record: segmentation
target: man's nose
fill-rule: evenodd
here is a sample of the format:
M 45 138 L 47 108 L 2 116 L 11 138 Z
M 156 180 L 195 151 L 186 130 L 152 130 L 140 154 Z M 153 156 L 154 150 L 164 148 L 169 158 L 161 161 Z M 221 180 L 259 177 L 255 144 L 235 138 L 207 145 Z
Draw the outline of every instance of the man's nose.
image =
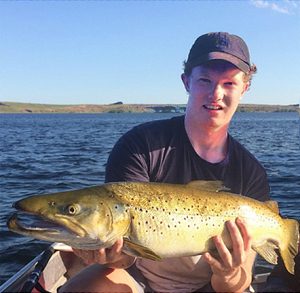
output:
M 224 95 L 224 91 L 221 85 L 217 84 L 216 84 L 212 86 L 210 97 L 212 101 L 219 101 L 223 99 Z

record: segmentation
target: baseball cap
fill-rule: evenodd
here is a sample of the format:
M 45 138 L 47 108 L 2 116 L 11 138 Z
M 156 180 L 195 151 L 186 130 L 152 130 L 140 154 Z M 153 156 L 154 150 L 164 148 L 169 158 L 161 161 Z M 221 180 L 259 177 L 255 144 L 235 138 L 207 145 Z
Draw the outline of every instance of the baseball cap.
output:
M 230 62 L 241 70 L 245 72 L 249 72 L 251 67 L 249 50 L 246 44 L 242 38 L 238 36 L 230 34 L 226 32 L 211 32 L 198 37 L 190 50 L 186 64 L 192 67 L 198 66 L 211 60 L 224 60 Z

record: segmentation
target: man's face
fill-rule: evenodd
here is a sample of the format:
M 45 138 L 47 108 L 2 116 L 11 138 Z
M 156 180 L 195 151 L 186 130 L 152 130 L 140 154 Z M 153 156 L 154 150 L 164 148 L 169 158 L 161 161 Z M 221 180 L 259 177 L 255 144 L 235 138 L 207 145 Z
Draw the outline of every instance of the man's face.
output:
M 190 76 L 182 75 L 182 79 L 189 96 L 187 107 L 187 115 L 192 119 L 193 123 L 199 123 L 203 126 L 216 129 L 229 125 L 231 119 L 236 110 L 240 100 L 245 91 L 248 89 L 249 83 L 244 82 L 244 73 L 236 67 L 230 63 L 225 61 L 211 61 L 206 64 L 194 67 Z

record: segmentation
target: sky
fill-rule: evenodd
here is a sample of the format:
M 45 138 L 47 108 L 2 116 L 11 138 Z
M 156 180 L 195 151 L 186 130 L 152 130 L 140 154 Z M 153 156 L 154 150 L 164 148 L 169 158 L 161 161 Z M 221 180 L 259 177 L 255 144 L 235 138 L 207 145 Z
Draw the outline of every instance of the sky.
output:
M 197 37 L 207 32 L 224 31 L 241 36 L 248 43 L 252 61 L 258 68 L 250 89 L 242 99 L 242 103 L 275 104 L 298 104 L 300 99 L 300 0 L 279 0 L 273 1 L 259 0 L 223 1 L 0 1 L 0 101 L 58 104 L 107 104 L 116 102 L 146 104 L 152 103 L 169 104 L 184 104 L 187 100 L 187 95 L 181 82 L 182 64 L 187 57 L 190 48 Z

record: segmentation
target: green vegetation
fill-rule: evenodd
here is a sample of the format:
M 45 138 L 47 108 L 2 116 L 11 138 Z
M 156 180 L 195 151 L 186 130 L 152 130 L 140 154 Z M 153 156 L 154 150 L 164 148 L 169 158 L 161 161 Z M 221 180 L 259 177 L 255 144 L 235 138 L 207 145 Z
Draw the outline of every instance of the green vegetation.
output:
M 41 104 L 22 103 L 6 102 L 0 102 L 0 113 L 131 113 L 149 113 L 153 112 L 162 113 L 172 113 L 170 112 L 183 113 L 185 110 L 185 105 L 181 104 L 124 104 L 120 102 L 107 105 L 101 105 L 99 104 L 95 105 L 91 104 L 71 105 L 63 105 Z M 241 104 L 237 111 L 244 112 L 299 112 L 299 104 L 291 105 L 272 105 L 250 104 Z

